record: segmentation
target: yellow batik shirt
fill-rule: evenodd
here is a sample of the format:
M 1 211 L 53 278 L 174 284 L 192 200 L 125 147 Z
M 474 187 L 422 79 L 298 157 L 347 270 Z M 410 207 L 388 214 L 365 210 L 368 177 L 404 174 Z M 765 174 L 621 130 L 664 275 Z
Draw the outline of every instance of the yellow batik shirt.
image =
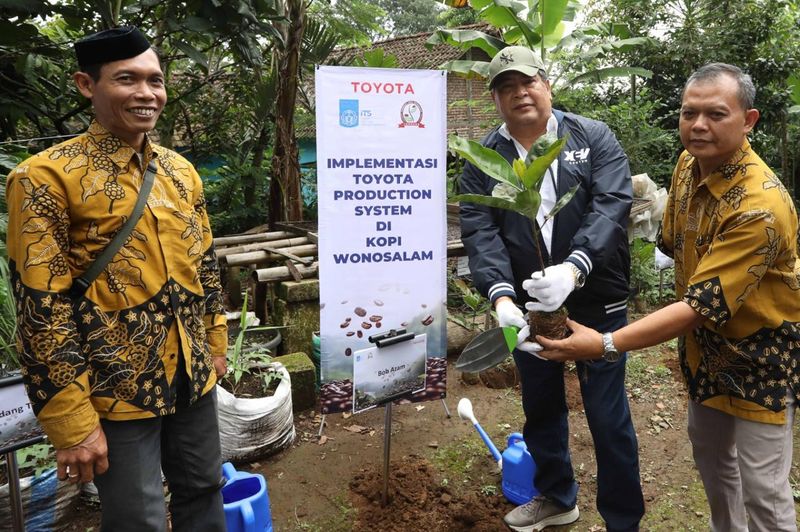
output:
M 696 159 L 687 152 L 682 154 L 675 170 L 663 222 L 660 248 L 675 258 L 676 294 L 708 320 L 679 342 L 680 362 L 691 398 L 705 405 L 747 420 L 778 424 L 784 422 L 787 386 L 797 395 L 800 388 L 800 273 L 797 254 L 798 220 L 792 199 L 780 181 L 745 141 L 733 157 L 707 178 L 700 180 Z
M 176 153 L 146 141 L 141 168 L 134 150 L 94 121 L 86 133 L 44 151 L 21 163 L 7 178 L 8 248 L 18 318 L 17 341 L 24 381 L 36 415 L 57 449 L 79 444 L 92 430 L 100 417 L 119 421 L 171 414 L 175 411 L 177 357 L 183 357 L 189 381 L 190 404 L 212 388 L 216 380 L 212 356 L 226 356 L 227 328 L 222 305 L 220 281 L 200 178 L 190 163 Z M 135 207 L 147 163 L 155 160 L 157 173 L 143 213 L 130 236 L 82 297 L 74 301 L 67 294 L 73 279 L 84 272 L 108 244 Z

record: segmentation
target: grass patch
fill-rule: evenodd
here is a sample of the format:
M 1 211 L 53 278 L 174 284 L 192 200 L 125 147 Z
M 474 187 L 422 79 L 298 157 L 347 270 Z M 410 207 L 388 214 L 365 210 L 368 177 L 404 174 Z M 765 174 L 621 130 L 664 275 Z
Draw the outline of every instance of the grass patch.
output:
M 496 490 L 500 483 L 501 478 L 494 461 L 480 437 L 476 433 L 468 438 L 440 447 L 433 455 L 432 462 L 442 475 L 442 484 L 459 491 L 463 488 L 467 490 L 477 490 L 481 492 Z M 499 440 L 494 438 L 496 446 Z
M 334 497 L 330 500 L 336 510 L 335 514 L 321 519 L 317 521 L 309 522 L 297 519 L 297 530 L 309 532 L 348 532 L 352 530 L 353 522 L 355 515 L 355 511 L 345 494 L 341 494 Z
M 708 530 L 708 525 L 710 513 L 702 484 L 699 478 L 692 481 L 690 485 L 680 486 L 670 486 L 670 492 L 665 496 L 661 496 L 647 505 L 646 513 L 641 523 L 642 530 L 670 532 L 675 530 L 696 531 Z

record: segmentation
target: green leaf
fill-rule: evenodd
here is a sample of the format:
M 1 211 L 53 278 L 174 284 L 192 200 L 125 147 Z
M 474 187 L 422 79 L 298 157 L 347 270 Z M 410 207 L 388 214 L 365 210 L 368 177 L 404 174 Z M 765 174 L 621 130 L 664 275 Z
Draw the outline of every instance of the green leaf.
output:
M 789 108 L 788 111 L 789 114 L 800 114 L 800 105 L 794 105 Z
M 22 42 L 35 38 L 38 33 L 37 29 L 34 25 L 25 23 L 17 24 L 4 20 L 0 20 L 0 45 L 8 45 L 15 46 Z
M 507 46 L 505 42 L 497 38 L 482 32 L 474 30 L 440 29 L 432 33 L 426 43 L 426 48 L 431 49 L 434 45 L 441 44 L 448 44 L 466 50 L 470 48 L 477 47 L 484 51 L 492 57 L 501 49 Z
M 598 69 L 583 73 L 568 81 L 567 85 L 571 86 L 581 83 L 598 83 L 606 79 L 616 77 L 628 77 L 634 75 L 649 79 L 653 76 L 653 72 L 647 69 L 636 67 L 624 67 L 611 67 Z
M 521 190 L 520 183 L 515 174 L 511 166 L 502 155 L 491 149 L 485 147 L 474 141 L 467 140 L 456 135 L 450 135 L 448 142 L 449 148 L 473 164 L 480 170 L 497 180 L 508 184 L 516 188 Z
M 547 220 L 551 219 L 570 201 L 577 191 L 580 185 L 575 185 L 557 201 L 549 213 L 546 214 L 544 224 Z
M 792 75 L 788 78 L 788 82 L 791 93 L 791 97 L 794 102 L 800 106 L 800 73 L 796 75 Z
M 526 169 L 525 173 L 522 178 L 522 182 L 526 189 L 535 189 L 538 191 L 541 181 L 553 161 L 557 159 L 569 136 L 565 136 L 552 143 L 547 149 L 544 154 L 534 160 Z
M 512 164 L 512 166 L 517 176 L 521 180 L 525 172 L 526 168 L 525 162 L 521 159 L 515 159 Z
M 516 205 L 515 211 L 533 221 L 536 219 L 541 203 L 541 196 L 538 190 L 531 188 L 525 190 L 517 195 L 515 203 Z
M 596 46 L 592 47 L 580 55 L 581 60 L 588 61 L 600 55 L 613 51 L 624 52 L 630 51 L 654 41 L 647 37 L 635 37 L 631 38 L 604 42 Z
M 455 60 L 444 63 L 439 67 L 441 68 L 469 79 L 480 78 L 487 78 L 488 76 L 489 62 L 481 61 L 459 60 Z
M 563 19 L 568 2 L 568 0 L 539 0 L 539 11 L 541 15 L 541 23 L 542 33 L 546 36 L 555 32 L 556 29 Z
M 177 48 L 183 52 L 191 59 L 200 66 L 206 72 L 208 68 L 208 64 L 206 56 L 201 52 L 191 45 L 185 42 L 176 40 L 174 44 Z
M 451 198 L 452 201 L 475 203 L 480 205 L 507 210 L 515 212 L 519 212 L 516 204 L 505 199 L 477 194 L 460 194 Z

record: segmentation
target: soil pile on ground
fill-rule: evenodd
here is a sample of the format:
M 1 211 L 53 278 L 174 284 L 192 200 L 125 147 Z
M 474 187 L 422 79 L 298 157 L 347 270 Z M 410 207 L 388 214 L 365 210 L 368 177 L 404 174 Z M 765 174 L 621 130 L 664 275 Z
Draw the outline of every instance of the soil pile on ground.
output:
M 359 532 L 425 530 L 488 532 L 503 529 L 502 516 L 513 508 L 501 495 L 456 494 L 449 486 L 443 486 L 438 472 L 431 463 L 420 457 L 412 455 L 390 464 L 387 506 L 382 507 L 383 479 L 383 469 L 364 469 L 357 473 L 350 483 L 352 501 L 357 514 L 353 530 Z

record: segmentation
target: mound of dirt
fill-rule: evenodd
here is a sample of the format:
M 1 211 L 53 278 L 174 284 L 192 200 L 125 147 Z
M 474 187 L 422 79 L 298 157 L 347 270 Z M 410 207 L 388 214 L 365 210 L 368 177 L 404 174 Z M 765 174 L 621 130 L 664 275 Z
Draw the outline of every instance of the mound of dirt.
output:
M 503 528 L 502 516 L 513 508 L 501 495 L 478 495 L 474 493 L 458 494 L 448 486 L 442 486 L 439 474 L 431 463 L 419 456 L 412 455 L 390 463 L 387 506 L 382 507 L 383 479 L 383 469 L 361 469 L 350 482 L 351 498 L 357 514 L 353 530 L 359 532 L 419 530 L 493 532 Z

